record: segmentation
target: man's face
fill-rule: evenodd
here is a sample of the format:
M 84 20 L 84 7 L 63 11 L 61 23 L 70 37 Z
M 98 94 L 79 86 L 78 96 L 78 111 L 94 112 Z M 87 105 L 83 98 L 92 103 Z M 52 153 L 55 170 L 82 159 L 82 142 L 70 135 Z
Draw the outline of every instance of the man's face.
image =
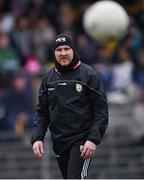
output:
M 61 45 L 63 46 L 58 46 L 55 50 L 55 57 L 58 63 L 63 66 L 66 66 L 70 64 L 73 58 L 74 54 L 73 50 L 70 46 L 66 45 Z

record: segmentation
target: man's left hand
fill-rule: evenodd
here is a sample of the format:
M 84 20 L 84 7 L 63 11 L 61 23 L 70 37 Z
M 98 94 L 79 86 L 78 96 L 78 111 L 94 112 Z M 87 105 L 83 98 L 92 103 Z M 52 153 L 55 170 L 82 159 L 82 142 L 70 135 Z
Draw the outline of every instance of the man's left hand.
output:
M 87 140 L 84 145 L 84 148 L 81 154 L 81 157 L 84 159 L 88 159 L 94 156 L 96 149 L 96 145 L 92 142 L 88 140 Z

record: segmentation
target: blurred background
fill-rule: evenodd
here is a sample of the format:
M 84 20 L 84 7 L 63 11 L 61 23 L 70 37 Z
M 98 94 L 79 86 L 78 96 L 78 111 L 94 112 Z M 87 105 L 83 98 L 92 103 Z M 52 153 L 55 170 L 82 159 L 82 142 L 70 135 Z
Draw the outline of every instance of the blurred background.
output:
M 75 39 L 80 57 L 81 61 L 90 65 L 98 72 L 104 84 L 106 90 L 109 103 L 109 127 L 100 146 L 98 146 L 96 155 L 92 162 L 89 174 L 89 178 L 106 178 L 110 179 L 129 178 L 144 178 L 144 0 L 135 0 L 117 1 L 124 7 L 128 14 L 130 19 L 130 24 L 126 34 L 119 42 L 105 44 L 99 43 L 90 38 L 84 30 L 82 21 L 84 13 L 89 6 L 96 1 L 88 0 L 75 1 L 41 0 L 0 0 L 0 178 L 35 179 L 61 178 L 52 149 L 50 137 L 48 132 L 45 140 L 45 156 L 40 160 L 35 159 L 30 142 L 31 130 L 34 118 L 35 108 L 39 88 L 42 76 L 49 68 L 53 66 L 52 49 L 52 42 L 56 35 L 60 33 L 68 33 Z

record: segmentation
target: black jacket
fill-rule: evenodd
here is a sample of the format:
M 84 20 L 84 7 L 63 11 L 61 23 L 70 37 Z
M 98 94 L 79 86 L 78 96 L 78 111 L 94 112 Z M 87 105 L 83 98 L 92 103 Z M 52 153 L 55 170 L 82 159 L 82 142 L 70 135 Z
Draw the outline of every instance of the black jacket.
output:
M 89 66 L 81 62 L 81 65 L 77 68 L 68 73 L 62 75 L 55 71 L 55 68 L 53 68 L 47 73 L 43 79 L 40 89 L 39 94 L 39 102 L 36 109 L 37 113 L 36 118 L 32 132 L 32 137 L 31 142 L 33 143 L 37 140 L 41 140 L 43 141 L 48 127 L 49 127 L 54 145 L 54 149 L 56 152 L 58 148 L 73 143 L 74 141 L 89 140 L 95 143 L 95 144 L 99 144 L 107 127 L 108 123 L 108 105 L 106 97 L 102 83 L 99 78 L 95 71 Z

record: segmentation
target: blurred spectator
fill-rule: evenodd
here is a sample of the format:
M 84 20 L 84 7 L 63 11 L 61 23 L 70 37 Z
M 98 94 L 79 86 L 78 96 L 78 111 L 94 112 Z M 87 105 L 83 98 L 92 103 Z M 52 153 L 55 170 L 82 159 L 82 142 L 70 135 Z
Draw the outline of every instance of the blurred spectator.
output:
M 125 44 L 123 44 L 124 46 L 130 50 L 131 50 L 132 55 L 135 56 L 136 56 L 140 49 L 141 49 L 143 42 L 143 36 L 140 29 L 138 29 L 138 28 L 134 22 L 132 22 L 129 27 L 128 30 L 127 36 L 126 36 L 124 40 L 125 42 Z
M 4 96 L 5 89 L 6 83 L 7 82 L 4 74 L 0 69 L 0 130 L 4 130 L 4 120 L 6 112 L 5 113 L 5 108 L 3 100 Z
M 27 1 L 29 2 L 28 6 L 28 10 L 27 10 L 26 14 L 28 14 L 28 17 L 30 21 L 31 25 L 31 27 L 32 29 L 36 27 L 39 20 L 43 17 L 47 18 L 46 19 L 48 18 L 47 13 L 47 4 L 49 3 L 44 0 L 30 0 L 32 1 Z M 57 16 L 55 14 L 54 18 Z M 54 21 L 54 19 L 52 20 Z
M 37 20 L 36 25 L 33 32 L 33 40 L 34 50 L 34 54 L 39 58 L 40 62 L 42 65 L 46 63 L 50 57 L 49 50 L 49 49 L 51 46 L 52 40 L 54 39 L 55 35 L 56 35 L 55 30 L 50 24 L 49 20 L 45 17 L 42 17 Z
M 40 74 L 41 70 L 41 68 L 42 68 L 38 58 L 37 57 L 33 55 L 34 56 L 30 56 L 27 60 L 25 66 L 25 71 L 30 75 L 36 75 Z
M 144 72 L 143 53 L 144 50 L 143 46 L 144 40 L 143 35 L 141 31 L 136 25 L 135 23 L 132 23 L 129 27 L 127 36 L 124 39 L 121 46 L 128 51 L 130 56 L 131 56 L 131 60 L 133 64 L 133 67 L 131 72 L 132 78 L 133 83 L 135 83 L 140 86 L 143 86 L 144 84 L 144 75 L 143 70 Z
M 144 17 L 143 19 L 144 13 L 144 1 L 142 0 L 129 0 L 127 6 L 128 13 L 134 18 L 139 29 L 141 29 L 143 32 L 144 34 L 144 28 L 143 30 L 144 24 Z
M 141 87 L 144 87 L 144 45 L 140 50 L 136 57 L 135 58 L 134 64 L 135 64 L 133 72 L 133 79 L 136 84 Z
M 11 8 L 10 9 L 12 14 L 14 15 L 15 19 L 23 15 L 27 8 L 27 3 L 26 5 L 27 1 L 28 0 L 22 1 L 24 0 L 18 1 L 20 0 L 14 0 L 13 2 L 12 0 Z
M 143 87 L 139 93 L 139 99 L 135 104 L 133 108 L 133 112 L 134 120 L 131 125 L 131 130 L 132 134 L 134 137 L 136 141 L 136 144 L 139 145 L 144 145 L 144 118 L 143 120 L 144 114 L 144 89 Z
M 32 31 L 30 27 L 30 24 L 28 16 L 24 16 L 26 15 L 18 17 L 14 31 L 12 33 L 12 38 L 14 46 L 16 47 L 18 51 L 21 56 L 22 60 L 22 65 L 26 63 L 25 62 L 26 58 L 32 54 Z
M 14 17 L 12 13 L 6 13 L 0 10 L 0 32 L 6 33 L 10 33 L 14 27 L 15 23 L 15 21 Z
M 5 129 L 8 130 L 15 131 L 16 134 L 23 134 L 25 130 L 26 130 L 31 127 L 31 125 L 33 118 L 33 96 L 31 91 L 31 87 L 28 85 L 28 81 L 25 75 L 17 73 L 16 73 L 12 79 L 11 82 L 11 87 L 6 90 L 4 100 L 6 111 L 6 116 L 4 124 L 5 124 Z
M 128 50 L 122 47 L 120 47 L 118 53 L 118 62 L 112 66 L 112 70 L 110 87 L 111 91 L 108 95 L 109 102 L 114 103 L 116 103 L 121 104 L 130 102 L 130 98 L 131 98 L 130 94 L 132 86 L 133 86 L 132 77 L 133 64 L 132 61 L 131 56 Z
M 51 24 L 55 29 L 56 33 L 57 32 L 58 26 L 58 21 L 57 23 L 58 19 L 57 16 L 58 18 L 58 10 L 55 3 L 49 2 L 48 1 L 45 5 L 46 11 L 46 15 L 48 18 Z
M 110 87 L 111 75 L 111 66 L 110 68 L 111 60 L 111 54 L 107 45 L 102 44 L 98 46 L 96 50 L 96 60 L 94 64 L 93 65 L 93 66 L 100 75 L 101 78 L 104 84 L 105 89 L 108 91 Z
M 119 59 L 117 63 L 113 65 L 112 72 L 111 91 L 112 90 L 117 90 L 123 92 L 127 91 L 127 88 L 131 85 L 132 81 L 132 73 L 133 65 L 130 54 L 127 49 L 123 48 L 120 48 L 118 52 L 118 59 Z
M 88 37 L 84 34 L 80 34 L 76 35 L 76 41 L 78 48 L 79 53 L 82 61 L 83 62 L 89 65 L 93 65 L 96 61 L 96 45 L 88 39 Z
M 34 104 L 35 106 L 38 102 L 38 96 L 40 84 L 41 84 L 42 74 L 37 75 L 33 76 L 32 82 L 33 94 L 34 100 Z
M 76 16 L 74 9 L 71 4 L 72 3 L 65 2 L 61 4 L 60 5 L 58 16 L 58 20 L 59 32 L 62 33 L 70 33 L 73 37 L 74 35 L 75 26 L 74 28 L 75 17 L 76 19 L 75 14 Z
M 3 68 L 5 70 L 15 70 L 19 68 L 20 66 L 20 60 L 16 51 L 13 47 L 12 45 L 11 47 L 10 39 L 8 35 L 3 33 L 0 33 L 0 64 L 1 68 Z
M 3 95 L 0 95 L 0 131 L 3 130 L 4 130 L 4 123 L 5 113 L 6 115 L 5 107 L 3 103 Z M 1 91 L 0 89 L 0 93 L 3 93 Z

